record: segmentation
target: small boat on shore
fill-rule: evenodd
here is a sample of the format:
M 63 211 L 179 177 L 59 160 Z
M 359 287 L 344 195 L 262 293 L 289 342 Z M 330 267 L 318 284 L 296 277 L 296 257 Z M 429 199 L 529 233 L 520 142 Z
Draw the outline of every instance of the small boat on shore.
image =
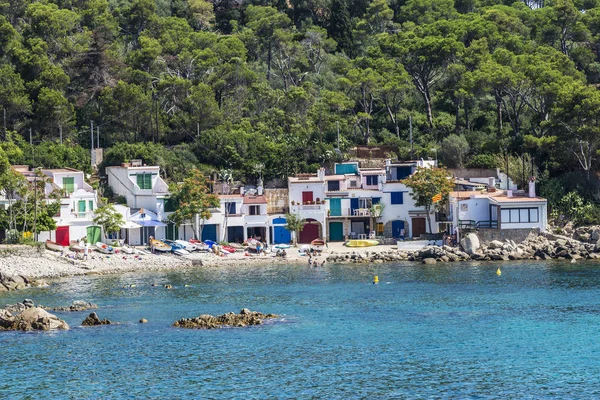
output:
M 151 239 L 150 242 L 150 247 L 154 249 L 155 251 L 164 252 L 171 252 L 173 248 L 169 245 L 159 240 L 155 239 Z
M 69 250 L 70 250 L 77 253 L 83 253 L 85 249 L 84 244 L 83 246 L 79 244 L 79 242 L 72 240 L 71 242 L 70 240 Z
M 101 252 L 105 254 L 112 254 L 114 251 L 113 247 L 101 242 L 97 242 L 96 245 L 96 249 Z
M 350 240 L 344 244 L 348 247 L 367 247 L 379 245 L 379 241 L 378 240 L 366 239 L 358 239 L 356 240 Z
M 64 246 L 61 245 L 55 242 L 48 239 L 45 243 L 46 247 L 50 250 L 57 251 L 64 251 Z
M 319 252 L 323 251 L 325 245 L 325 241 L 321 239 L 315 239 L 311 241 L 311 249 Z

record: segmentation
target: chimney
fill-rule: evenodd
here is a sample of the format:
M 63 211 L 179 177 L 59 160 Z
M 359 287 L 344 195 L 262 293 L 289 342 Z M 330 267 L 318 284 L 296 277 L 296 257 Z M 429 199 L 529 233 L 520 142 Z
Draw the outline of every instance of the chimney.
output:
M 318 171 L 317 175 L 319 180 L 324 180 L 325 176 L 325 168 L 320 168 Z
M 530 178 L 529 185 L 529 196 L 530 198 L 534 198 L 536 197 L 535 186 L 535 180 L 531 179 Z
M 243 196 L 244 196 L 245 191 L 245 187 L 244 186 L 240 186 L 240 195 Z
M 507 197 L 512 198 L 513 196 L 513 191 L 511 190 L 507 190 L 506 193 Z
M 258 196 L 262 196 L 263 194 L 263 186 L 261 185 L 260 184 L 257 188 L 257 194 Z

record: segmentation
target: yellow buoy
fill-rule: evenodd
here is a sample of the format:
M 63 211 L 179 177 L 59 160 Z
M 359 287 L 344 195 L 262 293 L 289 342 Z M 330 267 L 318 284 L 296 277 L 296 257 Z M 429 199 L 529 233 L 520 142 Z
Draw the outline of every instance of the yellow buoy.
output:
M 499 277 L 501 275 L 501 271 L 499 267 L 496 272 L 496 273 Z
M 379 282 L 378 276 L 376 276 L 378 275 L 374 276 L 373 283 L 374 284 L 378 284 Z

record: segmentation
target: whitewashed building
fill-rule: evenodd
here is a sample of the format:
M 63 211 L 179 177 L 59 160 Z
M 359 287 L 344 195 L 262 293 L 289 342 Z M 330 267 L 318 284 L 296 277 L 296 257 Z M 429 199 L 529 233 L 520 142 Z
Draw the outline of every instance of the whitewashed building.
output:
M 520 192 L 511 190 L 505 191 L 499 190 L 491 192 L 451 192 L 449 198 L 451 213 L 451 218 L 454 226 L 461 228 L 474 229 L 480 228 L 501 229 L 539 229 L 543 231 L 547 231 L 547 200 L 535 195 L 535 182 L 529 182 L 529 192 Z

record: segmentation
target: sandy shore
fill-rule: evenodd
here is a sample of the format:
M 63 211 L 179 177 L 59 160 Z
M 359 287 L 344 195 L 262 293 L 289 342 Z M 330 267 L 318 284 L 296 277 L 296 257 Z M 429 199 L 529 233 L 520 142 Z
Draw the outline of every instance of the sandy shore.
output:
M 0 273 L 10 276 L 19 275 L 32 279 L 61 277 L 90 274 L 103 274 L 142 271 L 153 271 L 174 269 L 231 266 L 241 267 L 253 265 L 280 264 L 299 264 L 308 263 L 308 258 L 300 254 L 297 248 L 292 247 L 286 251 L 288 256 L 283 259 L 272 254 L 247 256 L 244 252 L 238 252 L 224 256 L 218 256 L 211 253 L 194 252 L 187 256 L 178 256 L 171 254 L 152 254 L 137 256 L 119 254 L 110 256 L 95 252 L 87 261 L 70 258 L 75 255 L 70 251 L 61 256 L 59 252 L 46 251 L 41 255 L 28 257 L 18 256 L 0 257 Z M 318 257 L 312 257 L 322 264 L 330 254 L 350 253 L 385 252 L 396 249 L 396 246 L 382 245 L 360 249 L 344 247 L 342 243 L 331 243 Z

